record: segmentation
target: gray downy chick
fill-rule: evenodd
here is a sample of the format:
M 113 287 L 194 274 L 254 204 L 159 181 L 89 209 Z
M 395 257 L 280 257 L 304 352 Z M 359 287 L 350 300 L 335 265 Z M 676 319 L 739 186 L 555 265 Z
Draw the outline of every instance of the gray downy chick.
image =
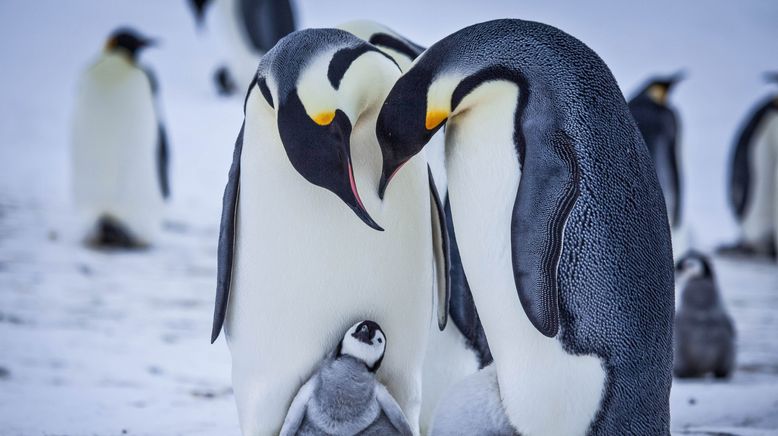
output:
M 383 360 L 386 344 L 386 338 L 378 323 L 366 320 L 354 325 L 347 331 L 334 353 L 323 362 L 310 378 L 300 389 L 292 402 L 280 432 L 280 436 L 337 435 L 413 435 L 400 407 L 384 386 L 376 380 L 375 373 Z
M 438 404 L 436 408 L 430 433 L 431 436 L 467 436 L 471 435 L 492 436 L 518 436 L 518 432 L 511 426 L 503 407 L 497 380 L 497 374 L 493 363 L 460 381 L 449 389 Z
M 703 377 L 710 372 L 717 378 L 728 378 L 734 369 L 735 361 L 735 329 L 732 321 L 725 309 L 709 259 L 703 254 L 691 250 L 675 266 L 681 292 L 680 304 L 675 316 L 674 349 L 674 373 L 676 377 L 683 378 Z

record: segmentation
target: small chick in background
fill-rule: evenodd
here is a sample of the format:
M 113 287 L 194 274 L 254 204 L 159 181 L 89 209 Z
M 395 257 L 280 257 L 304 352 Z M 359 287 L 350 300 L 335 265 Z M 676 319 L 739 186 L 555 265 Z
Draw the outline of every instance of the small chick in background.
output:
M 701 253 L 690 251 L 676 264 L 676 275 L 681 295 L 680 304 L 677 310 L 675 319 L 674 352 L 674 373 L 676 377 L 683 378 L 703 377 L 710 372 L 717 378 L 728 378 L 733 371 L 735 364 L 735 329 L 732 321 L 725 309 L 709 259 Z
M 378 323 L 367 320 L 353 325 L 346 333 L 333 354 L 328 357 L 300 389 L 292 402 L 280 432 L 281 436 L 306 435 L 413 435 L 400 407 L 384 386 L 376 380 L 375 375 L 383 359 L 386 346 L 386 338 Z

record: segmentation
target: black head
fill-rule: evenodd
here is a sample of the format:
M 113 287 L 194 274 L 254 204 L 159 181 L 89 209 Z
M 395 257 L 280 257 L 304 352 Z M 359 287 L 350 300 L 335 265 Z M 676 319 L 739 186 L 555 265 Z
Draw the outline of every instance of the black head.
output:
M 383 156 L 383 164 L 378 195 L 383 198 L 388 184 L 406 162 L 422 150 L 434 135 L 446 122 L 449 108 L 427 108 L 427 91 L 432 81 L 432 73 L 418 66 L 410 70 L 398 80 L 386 98 L 379 114 L 376 126 L 376 133 Z
M 704 254 L 695 250 L 689 250 L 682 258 L 678 260 L 675 266 L 676 275 L 687 274 L 691 277 L 700 277 L 709 278 L 713 277 L 713 270 L 711 266 L 710 259 Z
M 123 27 L 116 30 L 110 35 L 105 45 L 106 51 L 113 52 L 123 52 L 127 54 L 131 60 L 135 61 L 140 50 L 156 44 L 156 41 L 143 36 L 133 29 L 127 27 Z
M 646 85 L 642 88 L 641 95 L 645 95 L 660 104 L 666 104 L 669 94 L 677 84 L 686 78 L 686 74 L 684 71 L 680 71 L 668 76 L 658 76 L 650 79 Z
M 381 328 L 375 321 L 365 320 L 354 325 L 347 331 L 337 348 L 335 354 L 336 357 L 347 355 L 355 358 L 363 362 L 371 372 L 375 372 L 379 368 L 384 356 L 385 349 L 387 344 L 386 337 Z
M 379 105 L 374 90 L 382 86 L 387 89 L 400 73 L 396 64 L 377 49 L 347 32 L 333 29 L 309 29 L 292 33 L 284 38 L 264 56 L 259 66 L 258 85 L 267 102 L 276 110 L 279 134 L 289 160 L 297 172 L 309 182 L 333 192 L 367 225 L 379 231 L 383 230 L 369 215 L 358 193 L 351 160 L 351 137 L 353 125 L 368 104 Z

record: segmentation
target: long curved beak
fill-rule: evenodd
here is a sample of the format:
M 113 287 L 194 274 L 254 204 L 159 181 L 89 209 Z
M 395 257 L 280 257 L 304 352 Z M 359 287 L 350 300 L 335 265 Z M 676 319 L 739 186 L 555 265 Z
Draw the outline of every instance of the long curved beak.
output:
M 378 231 L 384 231 L 384 229 L 374 221 L 365 208 L 359 195 L 356 184 L 350 158 L 347 162 L 349 180 L 352 197 L 351 199 L 343 199 L 346 203 L 365 224 Z
M 402 167 L 407 161 L 407 160 L 398 164 L 391 164 L 385 161 L 384 162 L 379 182 L 379 188 L 378 192 L 379 198 L 383 200 L 385 193 L 386 189 L 393 178 Z

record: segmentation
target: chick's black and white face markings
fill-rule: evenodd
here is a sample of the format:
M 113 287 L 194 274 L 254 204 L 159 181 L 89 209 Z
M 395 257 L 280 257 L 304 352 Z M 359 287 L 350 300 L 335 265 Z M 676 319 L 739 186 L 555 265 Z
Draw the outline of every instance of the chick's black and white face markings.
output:
M 383 230 L 371 217 L 363 204 L 358 192 L 351 159 L 351 136 L 353 124 L 359 116 L 365 99 L 365 95 L 355 95 L 351 86 L 346 93 L 343 80 L 353 63 L 362 56 L 377 56 L 378 50 L 346 32 L 334 30 L 326 33 L 301 31 L 294 33 L 295 37 L 282 39 L 261 61 L 258 76 L 258 83 L 267 102 L 276 109 L 279 134 L 289 160 L 297 172 L 311 183 L 331 191 L 350 207 L 359 218 L 374 230 Z M 394 62 L 381 54 L 382 59 L 376 62 Z M 276 106 L 269 88 L 275 88 Z M 369 79 L 365 77 L 357 77 L 352 80 Z
M 379 368 L 383 358 L 386 346 L 386 337 L 378 324 L 370 320 L 366 320 L 356 324 L 350 328 L 344 336 L 337 351 L 337 356 L 347 355 L 351 356 L 365 363 L 365 364 L 371 372 L 375 372 Z

